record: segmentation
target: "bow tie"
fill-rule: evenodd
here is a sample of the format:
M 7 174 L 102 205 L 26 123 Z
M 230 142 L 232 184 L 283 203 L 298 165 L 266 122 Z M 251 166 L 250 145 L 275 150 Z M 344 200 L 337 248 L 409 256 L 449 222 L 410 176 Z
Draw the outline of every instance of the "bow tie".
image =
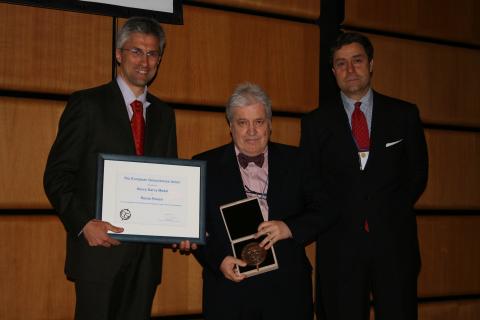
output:
M 251 161 L 252 162 L 259 167 L 262 167 L 264 162 L 264 154 L 262 153 L 256 156 L 251 157 L 246 155 L 242 153 L 238 154 L 238 161 L 241 166 L 241 167 L 245 169 Z

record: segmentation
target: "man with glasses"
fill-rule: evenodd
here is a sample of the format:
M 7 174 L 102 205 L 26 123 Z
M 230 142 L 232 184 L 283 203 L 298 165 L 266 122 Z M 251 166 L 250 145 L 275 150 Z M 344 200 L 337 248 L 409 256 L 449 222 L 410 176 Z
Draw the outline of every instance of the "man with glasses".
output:
M 416 220 L 413 206 L 425 188 L 428 170 L 427 148 L 418 110 L 415 105 L 379 93 L 371 89 L 373 69 L 373 47 L 368 38 L 358 33 L 344 33 L 339 36 L 331 49 L 331 66 L 340 91 L 302 120 L 301 147 L 309 160 L 309 171 L 317 177 L 317 184 L 323 188 L 323 211 L 337 213 L 339 222 L 317 238 L 318 302 L 319 310 L 323 310 L 326 320 L 369 320 L 370 296 L 372 296 L 376 320 L 417 320 L 417 277 L 420 265 Z
M 201 154 L 193 158 L 207 161 L 207 198 L 206 217 L 207 244 L 196 251 L 196 256 L 203 265 L 203 308 L 205 318 L 209 320 L 292 319 L 313 319 L 311 279 L 311 266 L 305 254 L 304 245 L 309 240 L 304 232 L 298 226 L 298 220 L 306 216 L 307 205 L 311 208 L 313 203 L 303 190 L 303 177 L 301 173 L 301 163 L 297 148 L 276 143 L 270 142 L 272 112 L 270 100 L 264 91 L 255 84 L 245 83 L 236 88 L 227 105 L 226 114 L 233 142 Z M 279 269 L 250 277 L 236 272 L 236 266 L 246 266 L 246 261 L 234 257 L 227 232 L 221 216 L 220 206 L 246 198 L 255 196 L 259 199 L 264 222 L 258 226 L 259 245 L 268 250 L 274 243 Z
M 162 247 L 158 245 L 134 243 L 121 243 L 108 235 L 107 231 L 120 232 L 124 230 L 107 222 L 95 220 L 97 153 L 165 157 L 177 157 L 175 119 L 172 109 L 147 92 L 147 86 L 156 75 L 165 44 L 165 34 L 160 25 L 153 19 L 135 17 L 128 20 L 118 33 L 115 53 L 118 74 L 115 80 L 102 86 L 73 93 L 70 98 L 60 120 L 58 133 L 49 155 L 44 177 L 44 185 L 47 196 L 58 214 L 67 232 L 67 253 L 65 271 L 68 278 L 75 282 L 76 300 L 75 319 L 150 319 L 151 307 L 156 288 L 161 279 Z

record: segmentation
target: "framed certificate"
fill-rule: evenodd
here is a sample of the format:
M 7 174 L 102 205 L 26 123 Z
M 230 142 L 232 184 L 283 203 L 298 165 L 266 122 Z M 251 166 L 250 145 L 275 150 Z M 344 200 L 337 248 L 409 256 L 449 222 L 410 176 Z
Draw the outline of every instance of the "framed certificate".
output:
M 206 162 L 197 160 L 182 160 L 167 158 L 160 158 L 103 154 L 99 154 L 98 161 L 96 216 L 99 220 L 107 221 L 115 226 L 125 228 L 122 233 L 108 232 L 111 237 L 124 241 L 162 243 L 179 243 L 184 240 L 199 244 L 205 244 L 205 184 Z

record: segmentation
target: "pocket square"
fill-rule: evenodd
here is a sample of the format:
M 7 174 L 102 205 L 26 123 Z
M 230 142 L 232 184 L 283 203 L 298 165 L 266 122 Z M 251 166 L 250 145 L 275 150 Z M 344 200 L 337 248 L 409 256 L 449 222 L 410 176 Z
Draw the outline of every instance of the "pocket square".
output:
M 399 143 L 404 140 L 402 139 L 392 142 L 386 143 L 386 146 L 384 147 L 388 147 L 387 148 Z

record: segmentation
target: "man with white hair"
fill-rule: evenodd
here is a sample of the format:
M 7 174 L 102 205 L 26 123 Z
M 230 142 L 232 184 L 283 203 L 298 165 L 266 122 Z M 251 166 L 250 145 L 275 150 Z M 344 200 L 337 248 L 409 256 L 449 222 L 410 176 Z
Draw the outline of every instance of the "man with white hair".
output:
M 208 320 L 273 319 L 313 319 L 311 277 L 311 266 L 305 254 L 304 245 L 309 240 L 297 222 L 303 218 L 308 204 L 311 210 L 313 203 L 303 190 L 304 183 L 301 171 L 301 160 L 296 147 L 270 142 L 272 110 L 270 100 L 264 91 L 257 85 L 246 83 L 238 86 L 229 100 L 226 110 L 227 118 L 233 142 L 196 156 L 193 158 L 207 161 L 207 188 L 206 229 L 208 234 L 206 245 L 198 249 L 196 256 L 204 267 L 203 307 L 204 315 Z M 246 261 L 234 257 L 219 206 L 243 199 L 247 197 L 255 197 L 259 199 L 264 221 L 258 227 L 257 237 L 263 237 L 259 245 L 268 250 L 274 243 L 279 269 L 247 278 L 242 274 L 237 273 L 236 265 L 245 267 Z M 310 214 L 317 214 L 313 209 Z

